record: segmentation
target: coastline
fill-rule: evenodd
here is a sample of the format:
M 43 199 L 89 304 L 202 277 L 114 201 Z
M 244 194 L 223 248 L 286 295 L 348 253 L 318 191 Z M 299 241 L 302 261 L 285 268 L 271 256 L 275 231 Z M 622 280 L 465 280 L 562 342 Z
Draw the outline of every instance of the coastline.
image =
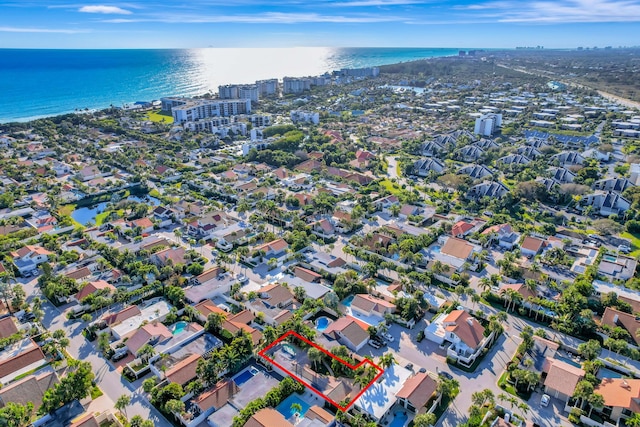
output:
M 59 51 L 65 55 L 88 54 L 97 55 L 96 64 L 79 71 L 75 69 L 86 65 L 63 64 L 63 71 L 103 75 L 103 79 L 110 79 L 111 89 L 102 86 L 97 77 L 78 91 L 83 96 L 77 96 L 77 103 L 68 96 L 74 90 L 70 88 L 57 98 L 51 93 L 44 93 L 41 97 L 32 89 L 9 88 L 15 93 L 6 93 L 9 98 L 19 99 L 25 93 L 30 93 L 33 98 L 21 101 L 28 107 L 20 108 L 20 101 L 3 113 L 0 109 L 0 124 L 16 122 L 21 123 L 75 113 L 86 108 L 93 111 L 106 109 L 113 105 L 131 104 L 140 101 L 152 101 L 164 96 L 196 96 L 217 90 L 217 84 L 248 84 L 251 78 L 249 73 L 236 77 L 233 72 L 226 76 L 220 77 L 218 81 L 206 80 L 207 65 L 189 64 L 184 68 L 159 62 L 148 69 L 134 69 L 138 76 L 124 72 L 116 76 L 115 84 L 109 74 L 114 74 L 108 62 L 98 63 L 105 54 L 129 56 L 138 52 L 147 52 L 155 59 L 166 54 L 179 55 L 185 63 L 193 60 L 189 55 L 215 52 L 215 49 L 108 50 L 54 50 L 54 59 Z M 253 81 L 267 78 L 298 77 L 328 73 L 344 68 L 360 68 L 384 66 L 419 60 L 433 59 L 457 56 L 459 48 L 302 48 L 295 51 L 308 56 L 316 53 L 325 55 L 310 66 L 302 64 L 316 73 L 288 72 L 287 64 L 280 64 L 274 74 L 269 77 L 261 76 L 258 70 L 254 70 Z M 266 58 L 270 52 L 290 53 L 291 49 L 273 48 L 256 50 Z M 51 56 L 53 51 L 36 49 L 26 52 L 26 56 L 43 53 Z M 0 49 L 0 56 L 3 51 L 14 53 L 20 51 L 24 56 L 26 50 Z M 26 70 L 26 76 L 42 70 Z M 424 56 L 415 56 L 419 51 Z M 38 109 L 45 112 L 38 115 Z M 5 70 L 0 70 L 0 78 Z M 43 67 L 47 64 L 34 64 Z M 221 48 L 231 52 L 230 48 Z M 222 74 L 229 71 L 223 69 Z M 5 77 L 4 81 L 12 81 Z M 148 80 L 154 82 L 144 84 Z M 95 99 L 89 99 L 95 94 Z

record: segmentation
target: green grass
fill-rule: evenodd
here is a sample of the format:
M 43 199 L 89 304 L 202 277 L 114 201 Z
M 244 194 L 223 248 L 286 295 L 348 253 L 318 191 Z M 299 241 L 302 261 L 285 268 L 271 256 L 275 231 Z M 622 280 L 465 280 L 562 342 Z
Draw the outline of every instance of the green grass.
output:
M 401 194 L 402 190 L 399 185 L 394 183 L 387 179 L 380 181 L 380 184 L 392 194 L 397 196 Z
M 155 122 L 170 124 L 172 124 L 174 120 L 172 116 L 170 115 L 161 114 L 161 111 L 150 111 L 152 112 L 148 112 L 146 116 L 150 121 Z
M 640 255 L 640 236 L 626 232 L 620 234 L 621 238 L 629 239 L 631 242 L 631 247 L 632 251 L 629 255 L 635 258 L 639 257 Z
M 58 209 L 58 213 L 61 215 L 65 215 L 70 216 L 72 212 L 76 209 L 77 205 L 75 204 L 68 204 L 66 205 L 60 206 Z
M 103 395 L 103 393 L 101 389 L 97 386 L 94 386 L 91 391 L 91 398 L 94 399 L 95 399 Z
M 517 390 L 515 386 L 509 383 L 507 380 L 509 373 L 505 370 L 498 380 L 498 386 L 504 390 L 508 393 L 512 395 L 520 398 L 526 402 L 531 398 L 532 392 L 527 392 L 527 393 Z

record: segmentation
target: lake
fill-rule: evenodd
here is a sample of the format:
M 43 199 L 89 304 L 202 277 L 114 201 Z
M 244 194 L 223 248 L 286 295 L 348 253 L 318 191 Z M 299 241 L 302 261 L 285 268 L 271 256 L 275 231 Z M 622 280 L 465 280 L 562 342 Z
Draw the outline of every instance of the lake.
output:
M 91 222 L 94 223 L 97 215 L 105 211 L 106 207 L 110 202 L 103 202 L 90 206 L 78 208 L 71 212 L 70 216 L 76 221 L 84 226 Z M 130 196 L 122 200 L 127 200 L 139 202 L 144 202 L 156 206 L 160 205 L 160 200 L 150 196 L 145 196 L 141 197 L 135 196 Z

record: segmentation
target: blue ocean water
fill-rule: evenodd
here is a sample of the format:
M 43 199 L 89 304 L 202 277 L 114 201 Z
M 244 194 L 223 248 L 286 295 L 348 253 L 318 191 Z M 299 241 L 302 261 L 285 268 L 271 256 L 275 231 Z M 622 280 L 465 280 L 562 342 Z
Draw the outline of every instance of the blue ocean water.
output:
M 217 91 L 217 85 L 232 83 L 249 83 L 259 79 L 314 75 L 343 68 L 356 68 L 396 63 L 424 58 L 455 55 L 458 49 L 410 48 L 207 48 L 203 49 L 131 50 L 68 50 L 0 49 L 0 92 L 5 100 L 0 105 L 0 122 L 19 121 L 71 112 L 77 109 L 95 109 L 139 101 L 150 101 L 164 96 L 177 95 L 190 96 Z

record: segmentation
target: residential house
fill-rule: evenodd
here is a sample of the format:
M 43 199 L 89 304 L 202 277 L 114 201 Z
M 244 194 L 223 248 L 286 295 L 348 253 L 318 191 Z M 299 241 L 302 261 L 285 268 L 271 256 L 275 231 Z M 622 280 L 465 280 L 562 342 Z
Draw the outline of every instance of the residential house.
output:
M 479 231 L 486 223 L 486 221 L 479 219 L 464 219 L 459 221 L 453 226 L 451 231 L 451 235 L 458 238 L 461 238 Z
M 395 312 L 396 308 L 395 304 L 368 294 L 356 294 L 353 299 L 350 308 L 353 315 L 366 322 L 366 323 L 376 325 L 383 321 L 386 314 L 391 314 Z
M 26 338 L 4 348 L 0 353 L 0 384 L 6 385 L 11 382 L 17 377 L 21 375 L 34 370 L 42 366 L 47 362 L 44 353 L 32 338 Z
M 134 220 L 128 223 L 128 227 L 133 230 L 138 229 L 140 232 L 140 234 L 146 234 L 150 233 L 154 231 L 154 225 L 150 218 L 145 217 L 138 219 Z
M 443 162 L 435 158 L 427 158 L 418 160 L 414 164 L 413 173 L 419 176 L 424 177 L 428 176 L 432 173 L 439 174 L 443 172 L 446 167 Z
M 108 175 L 102 173 L 99 168 L 95 165 L 90 165 L 83 168 L 78 172 L 77 176 L 80 180 L 84 182 L 92 180 L 98 178 Z
M 532 160 L 523 155 L 517 154 L 511 154 L 513 155 L 508 155 L 500 158 L 495 162 L 505 165 L 525 165 L 530 163 L 531 161 Z
M 546 377 L 544 380 L 544 389 L 546 394 L 559 399 L 566 403 L 572 396 L 578 383 L 584 378 L 585 374 L 584 370 L 558 359 L 547 359 L 550 363 Z
M 377 211 L 382 211 L 386 213 L 390 213 L 389 209 L 394 205 L 399 205 L 400 202 L 397 196 L 393 195 L 389 195 L 378 199 L 372 202 Z
M 263 408 L 250 417 L 248 421 L 243 425 L 246 427 L 271 427 L 275 426 L 282 427 L 294 427 L 294 424 L 290 423 L 281 413 L 276 410 L 272 408 Z
M 164 372 L 165 378 L 170 382 L 179 384 L 183 387 L 197 376 L 197 367 L 201 359 L 203 359 L 201 355 L 197 354 L 191 354 Z
M 25 405 L 30 402 L 34 405 L 34 410 L 38 411 L 42 404 L 44 395 L 47 390 L 54 387 L 59 382 L 57 372 L 47 371 L 40 374 L 29 375 L 24 378 L 7 385 L 0 389 L 0 407 L 4 407 L 10 402 L 21 405 Z
M 542 155 L 542 153 L 535 147 L 526 145 L 521 147 L 517 148 L 517 153 L 521 155 L 525 156 L 530 159 L 534 159 Z
M 620 177 L 622 178 L 608 178 L 599 180 L 594 183 L 593 186 L 594 189 L 608 192 L 623 193 L 627 189 L 634 186 L 634 185 L 629 179 Z
M 394 364 L 386 369 L 374 386 L 368 387 L 362 395 L 355 401 L 352 411 L 365 414 L 379 425 L 385 425 L 382 420 L 386 417 L 397 402 L 397 394 L 403 387 L 406 382 L 411 376 L 412 372 L 398 364 Z
M 217 411 L 227 405 L 239 391 L 240 389 L 232 379 L 224 379 L 211 388 L 203 392 L 198 396 L 192 400 L 192 404 L 198 408 L 197 416 L 183 421 L 186 426 L 190 427 L 198 425 L 204 421 L 206 425 L 206 418 L 210 416 L 213 412 Z
M 227 312 L 218 307 L 210 300 L 205 300 L 195 305 L 195 307 L 200 314 L 200 320 L 205 322 L 210 314 L 217 313 L 222 314 L 225 318 L 225 319 L 220 328 L 232 336 L 235 336 L 238 332 L 242 330 L 251 335 L 253 344 L 256 345 L 260 342 L 262 336 L 261 332 L 250 326 L 255 318 L 252 312 L 248 310 L 244 310 L 234 315 Z
M 430 408 L 425 408 L 425 406 L 437 393 L 438 382 L 426 372 L 420 372 L 407 379 L 400 390 L 395 394 L 399 404 L 408 410 L 414 413 L 419 413 L 428 412 Z
M 584 196 L 581 202 L 581 205 L 583 209 L 588 206 L 592 206 L 594 208 L 594 212 L 602 216 L 617 215 L 622 214 L 630 208 L 631 202 L 617 193 L 613 192 L 601 192 L 599 191 L 592 194 Z
M 461 363 L 467 365 L 471 365 L 475 360 L 487 343 L 487 337 L 484 336 L 485 329 L 477 320 L 464 310 L 454 310 L 441 321 L 445 332 L 445 340 L 449 341 L 453 344 L 447 350 L 447 355 L 456 359 Z
M 509 189 L 503 184 L 499 182 L 493 181 L 485 181 L 480 184 L 471 187 L 466 196 L 470 199 L 482 199 L 483 197 L 494 198 L 501 198 L 509 192 Z
M 493 149 L 497 149 L 500 147 L 493 139 L 481 138 L 480 140 L 473 143 L 472 145 L 474 145 L 484 150 L 484 151 L 488 151 Z
M 597 148 L 591 148 L 582 152 L 582 156 L 586 159 L 587 158 L 592 158 L 597 160 L 600 162 L 607 162 L 610 160 L 611 156 L 611 152 L 605 152 L 601 151 Z
M 545 240 L 535 237 L 530 236 L 526 236 L 523 240 L 521 244 L 521 253 L 527 257 L 531 258 L 537 255 L 541 252 L 545 245 Z
M 607 307 L 604 312 L 601 319 L 600 324 L 604 326 L 605 325 L 612 329 L 614 328 L 621 327 L 629 333 L 630 339 L 634 342 L 636 347 L 640 347 L 640 335 L 638 335 L 638 331 L 640 331 L 640 321 L 636 315 L 623 312 L 613 308 Z
M 164 324 L 157 322 L 153 323 L 149 323 L 142 326 L 129 337 L 125 344 L 128 349 L 132 354 L 137 356 L 140 350 L 147 344 L 153 346 L 164 343 L 173 337 L 172 333 Z
M 232 285 L 237 282 L 233 275 L 217 267 L 205 271 L 196 277 L 192 277 L 189 282 L 191 284 L 185 290 L 185 299 L 192 303 L 198 303 L 202 301 L 226 294 L 230 291 Z
M 48 257 L 53 253 L 40 246 L 34 245 L 27 245 L 14 252 L 10 253 L 14 264 L 21 274 L 27 273 L 36 269 L 38 265 L 48 261 Z
M 632 416 L 640 412 L 640 379 L 609 378 L 605 378 L 594 388 L 594 392 L 603 396 L 605 406 L 601 409 L 594 410 L 601 413 L 609 418 L 618 425 L 622 425 L 621 421 Z
M 487 166 L 483 165 L 474 164 L 470 164 L 461 168 L 457 171 L 457 174 L 463 174 L 467 175 L 474 180 L 479 179 L 483 179 L 488 177 L 491 178 L 493 173 Z
M 299 278 L 307 282 L 312 283 L 319 283 L 323 276 L 311 270 L 298 266 L 294 267 L 294 275 Z
M 191 260 L 186 253 L 186 248 L 179 246 L 175 248 L 167 248 L 154 253 L 150 257 L 150 261 L 159 267 L 168 266 L 175 266 L 179 264 L 184 265 L 190 264 Z
M 560 184 L 573 183 L 576 177 L 576 174 L 565 168 L 561 167 L 553 167 L 549 169 L 551 177 L 553 181 L 560 185 Z
M 11 316 L 8 316 L 0 319 L 0 340 L 7 338 L 19 332 L 19 330 L 16 324 L 15 317 Z M 4 302 L 3 303 L 4 306 Z
M 311 224 L 312 229 L 313 233 L 323 238 L 332 238 L 335 234 L 335 229 L 332 223 L 327 219 L 321 219 Z
M 311 406 L 305 414 L 303 419 L 297 421 L 296 427 L 331 427 L 335 425 L 335 417 L 330 413 L 319 406 L 315 405 Z
M 113 337 L 117 340 L 123 339 L 129 336 L 137 330 L 144 324 L 156 322 L 161 322 L 169 313 L 172 307 L 162 298 L 158 297 L 147 301 L 139 306 L 133 306 L 116 313 L 104 317 L 103 321 L 110 330 Z
M 355 154 L 356 158 L 350 162 L 350 165 L 355 168 L 364 169 L 368 168 L 371 162 L 377 156 L 371 152 L 362 149 L 358 149 Z
M 464 261 L 472 261 L 472 253 L 481 251 L 479 247 L 468 242 L 464 240 L 454 237 L 449 237 L 441 248 L 439 253 Z
M 579 153 L 574 151 L 565 151 L 551 156 L 550 161 L 553 164 L 557 164 L 562 167 L 576 165 L 582 165 L 585 160 L 583 156 Z
M 246 307 L 256 315 L 261 312 L 264 316 L 264 321 L 269 324 L 274 325 L 280 325 L 293 316 L 292 312 L 295 307 L 293 306 L 294 296 L 287 288 L 277 283 L 265 286 L 258 291 L 259 297 L 247 303 Z
M 519 234 L 515 232 L 509 224 L 500 224 L 489 227 L 482 232 L 482 234 L 488 236 L 490 242 L 497 242 L 499 246 L 508 249 L 512 249 L 516 244 L 520 238 Z
M 444 146 L 440 141 L 436 140 L 431 140 L 433 141 L 428 141 L 423 144 L 420 149 L 420 154 L 427 157 L 436 157 L 445 150 Z
M 153 211 L 153 215 L 154 219 L 158 222 L 159 227 L 167 227 L 173 223 L 175 216 L 175 212 L 169 208 L 161 206 L 157 206 Z
M 103 280 L 98 280 L 86 283 L 71 299 L 77 303 L 80 304 L 83 300 L 91 295 L 96 294 L 108 295 L 109 294 L 116 291 L 116 289 L 114 286 Z
M 462 160 L 466 162 L 475 162 L 481 159 L 485 152 L 484 150 L 479 147 L 472 145 L 468 145 L 457 151 Z
M 355 222 L 352 217 L 351 213 L 338 209 L 333 212 L 331 219 L 334 225 L 337 232 L 342 233 L 349 233 L 354 227 Z
M 323 333 L 326 338 L 337 341 L 353 351 L 357 352 L 366 344 L 370 337 L 368 330 L 369 324 L 347 315 L 332 322 Z
M 605 254 L 602 259 L 598 267 L 598 273 L 607 277 L 611 280 L 627 280 L 634 277 L 637 265 L 637 259 L 619 254 Z
M 516 292 L 521 296 L 522 300 L 522 305 L 529 307 L 530 303 L 526 302 L 531 298 L 537 298 L 537 292 L 529 288 L 522 283 L 517 283 L 511 284 L 505 283 L 500 286 L 499 290 L 499 294 L 504 298 L 507 294 L 508 290 L 512 290 Z
M 286 254 L 286 252 L 289 247 L 288 243 L 283 239 L 278 239 L 271 241 L 255 247 L 253 249 L 248 256 L 250 260 L 254 262 L 272 258 L 279 258 Z

